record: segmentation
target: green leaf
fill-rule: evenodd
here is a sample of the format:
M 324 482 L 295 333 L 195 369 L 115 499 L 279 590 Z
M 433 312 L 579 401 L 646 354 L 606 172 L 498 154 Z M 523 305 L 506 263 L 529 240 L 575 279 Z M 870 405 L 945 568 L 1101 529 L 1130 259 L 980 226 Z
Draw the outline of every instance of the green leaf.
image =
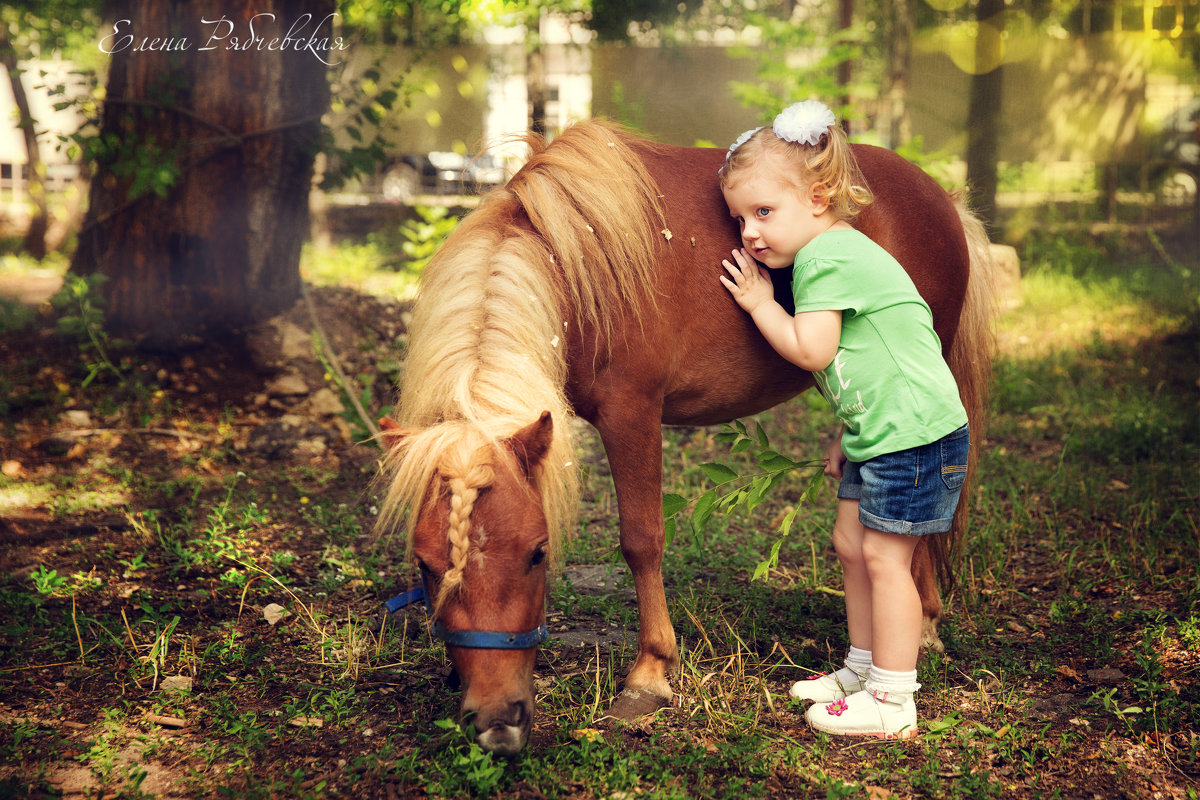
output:
M 693 512 L 693 527 L 697 533 L 703 532 L 717 503 L 717 496 L 714 490 L 709 490 L 702 495 L 696 502 Z
M 671 493 L 663 494 L 663 511 L 664 517 L 668 519 L 672 518 L 688 504 L 688 500 L 680 495 Z
M 738 474 L 727 465 L 712 462 L 699 465 L 711 482 L 718 484 L 722 484 L 738 478 Z
M 794 507 L 791 511 L 786 514 L 780 524 L 778 530 L 781 538 L 788 536 L 797 514 L 798 509 Z
M 802 466 L 801 462 L 798 462 L 784 455 L 771 451 L 765 451 L 759 454 L 758 465 L 766 471 L 790 470 Z
M 756 432 L 759 445 L 764 448 L 768 448 L 770 445 L 769 440 L 761 424 L 758 423 Z
M 669 517 L 664 522 L 664 540 L 665 546 L 670 546 L 676 534 L 676 521 L 674 517 Z

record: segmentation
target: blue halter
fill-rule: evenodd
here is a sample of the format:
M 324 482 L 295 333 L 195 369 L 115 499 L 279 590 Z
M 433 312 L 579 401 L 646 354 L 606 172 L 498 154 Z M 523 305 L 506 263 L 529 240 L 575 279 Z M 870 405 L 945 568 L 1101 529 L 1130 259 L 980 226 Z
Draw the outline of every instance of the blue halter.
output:
M 433 635 L 451 646 L 480 649 L 500 649 L 519 650 L 537 646 L 549 638 L 548 628 L 545 623 L 530 631 L 519 633 L 450 630 L 435 620 L 432 627 Z M 391 613 L 419 601 L 424 601 L 427 613 L 432 609 L 424 586 L 418 586 L 386 601 L 385 608 Z

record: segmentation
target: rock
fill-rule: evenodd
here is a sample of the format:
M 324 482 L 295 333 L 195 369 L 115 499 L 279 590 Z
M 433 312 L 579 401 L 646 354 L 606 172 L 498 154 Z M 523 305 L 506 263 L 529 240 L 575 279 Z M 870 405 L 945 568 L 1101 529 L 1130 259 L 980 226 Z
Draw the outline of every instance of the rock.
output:
M 295 396 L 305 395 L 309 393 L 309 387 L 301 377 L 294 374 L 288 373 L 279 376 L 268 382 L 265 388 L 268 395 L 276 397 Z
M 1109 667 L 1089 670 L 1086 673 L 1087 678 L 1091 681 L 1101 685 L 1115 685 L 1124 681 L 1126 677 L 1121 670 Z
M 328 388 L 323 387 L 312 394 L 306 405 L 306 412 L 313 417 L 324 417 L 340 415 L 344 411 L 344 407 L 335 392 Z
M 267 321 L 249 332 L 246 337 L 246 345 L 252 360 L 259 369 L 265 371 L 273 371 L 298 362 L 315 361 L 310 334 L 302 328 L 281 316 Z
M 91 416 L 86 410 L 68 410 L 62 414 L 63 421 L 69 426 L 77 428 L 88 428 L 92 427 L 93 423 Z
M 323 454 L 330 443 L 337 440 L 338 434 L 296 415 L 286 415 L 280 419 L 260 425 L 251 432 L 247 445 L 251 451 L 273 458 L 291 459 Z

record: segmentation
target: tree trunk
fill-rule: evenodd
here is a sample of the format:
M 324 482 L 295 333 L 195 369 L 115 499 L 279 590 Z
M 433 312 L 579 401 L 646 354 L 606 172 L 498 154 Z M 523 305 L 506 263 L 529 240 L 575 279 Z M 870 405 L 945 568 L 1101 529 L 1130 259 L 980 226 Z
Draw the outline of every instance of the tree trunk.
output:
M 547 132 L 546 110 L 548 95 L 545 46 L 542 34 L 542 12 L 537 10 L 538 18 L 530 25 L 536 25 L 536 34 L 526 42 L 526 83 L 530 115 L 529 126 L 531 131 L 544 136 Z
M 880 128 L 884 133 L 886 146 L 893 149 L 906 143 L 912 139 L 911 117 L 907 105 L 910 83 L 912 52 L 915 28 L 915 0 L 884 0 L 884 17 L 888 24 L 885 43 L 885 69 Z
M 847 107 L 851 105 L 852 101 L 850 86 L 853 76 L 853 62 L 848 58 L 838 62 L 836 69 L 836 79 L 840 94 L 839 103 Z M 852 27 L 854 14 L 854 0 L 838 0 L 838 32 L 843 32 Z M 850 122 L 848 118 L 844 118 L 842 124 L 847 133 L 850 133 Z
M 299 254 L 309 226 L 308 198 L 321 115 L 329 105 L 326 65 L 342 58 L 331 30 L 334 0 L 117 0 L 108 17 L 118 21 L 99 43 L 113 53 L 87 215 L 71 270 L 81 274 L 101 273 L 111 279 L 103 285 L 109 327 L 151 349 L 174 348 L 261 321 L 291 306 L 300 295 Z
M 44 174 L 35 127 L 15 50 L 10 38 L 7 24 L 0 18 L 0 62 L 7 72 L 18 116 L 17 125 L 22 132 L 27 157 L 28 181 L 28 191 L 35 208 L 23 243 L 23 250 L 39 260 L 46 256 L 46 235 L 48 224 L 48 210 Z M 20 169 L 19 165 L 13 164 L 13 170 Z
M 966 160 L 967 164 L 967 182 L 972 194 L 974 208 L 990 230 L 994 230 L 997 223 L 996 201 L 998 178 L 998 162 L 1000 125 L 1002 117 L 1003 79 L 1002 54 L 996 50 L 1002 46 L 1000 36 L 991 35 L 994 30 L 985 24 L 1004 11 L 1004 0 L 980 0 L 976 11 L 978 26 L 975 59 L 976 71 L 971 80 L 969 96 Z

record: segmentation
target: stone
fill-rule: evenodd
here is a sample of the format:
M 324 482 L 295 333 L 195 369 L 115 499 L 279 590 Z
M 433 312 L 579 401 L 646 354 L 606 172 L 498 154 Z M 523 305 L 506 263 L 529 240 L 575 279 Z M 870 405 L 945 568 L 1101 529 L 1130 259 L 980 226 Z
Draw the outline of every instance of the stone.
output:
M 265 388 L 268 395 L 275 397 L 300 396 L 309 394 L 309 388 L 306 382 L 298 375 L 287 373 L 275 378 L 268 382 Z
M 312 394 L 307 403 L 306 407 L 309 414 L 315 417 L 337 416 L 344 412 L 344 407 L 336 393 L 327 387 L 323 387 Z

